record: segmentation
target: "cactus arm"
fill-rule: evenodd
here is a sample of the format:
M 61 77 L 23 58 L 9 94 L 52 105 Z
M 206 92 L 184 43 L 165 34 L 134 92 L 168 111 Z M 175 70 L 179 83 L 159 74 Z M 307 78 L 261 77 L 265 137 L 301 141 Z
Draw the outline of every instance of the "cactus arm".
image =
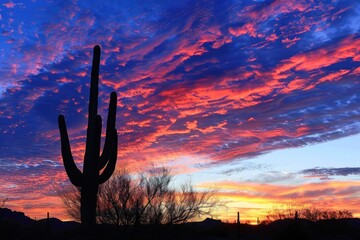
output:
M 82 173 L 77 167 L 75 163 L 72 155 L 66 126 L 65 119 L 63 115 L 59 115 L 58 120 L 59 127 L 61 140 L 61 149 L 64 166 L 67 174 L 72 184 L 77 187 L 81 187 L 83 174 Z
M 111 143 L 112 141 L 111 149 L 111 153 L 110 153 L 108 162 L 104 170 L 99 177 L 99 184 L 101 184 L 108 180 L 111 176 L 115 169 L 116 165 L 117 156 L 118 148 L 118 138 L 117 129 L 116 131 L 115 127 L 111 133 Z
M 111 148 L 111 144 L 112 144 L 110 140 L 111 131 L 115 128 L 116 117 L 117 97 L 116 93 L 112 91 L 110 98 L 110 99 L 107 122 L 106 133 L 105 141 L 102 153 L 100 157 L 99 166 L 99 170 L 105 167 L 108 162 L 112 149 Z

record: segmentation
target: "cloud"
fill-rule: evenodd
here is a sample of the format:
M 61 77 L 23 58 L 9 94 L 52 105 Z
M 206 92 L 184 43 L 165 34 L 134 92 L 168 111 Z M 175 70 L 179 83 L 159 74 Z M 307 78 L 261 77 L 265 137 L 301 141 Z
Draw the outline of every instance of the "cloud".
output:
M 247 171 L 267 170 L 270 168 L 268 165 L 262 164 L 253 164 L 250 162 L 245 162 L 242 167 L 238 167 L 222 171 L 218 174 L 222 174 L 228 176 L 236 175 L 242 172 Z
M 295 174 L 286 172 L 276 171 L 268 171 L 258 175 L 257 178 L 259 182 L 267 183 L 284 182 L 291 180 L 292 180 L 295 178 Z
M 125 158 L 130 157 L 133 151 L 144 152 L 147 160 L 158 157 L 146 153 L 154 152 L 152 148 L 181 153 L 188 154 L 207 155 L 216 162 L 251 157 L 276 149 L 301 146 L 358 133 L 356 109 L 358 83 L 351 81 L 351 75 L 358 74 L 353 69 L 357 66 L 356 51 L 359 40 L 354 34 L 333 40 L 333 44 L 325 44 L 303 52 L 299 52 L 300 46 L 292 46 L 290 50 L 283 51 L 275 45 L 270 45 L 262 51 L 256 51 L 256 45 L 251 49 L 245 47 L 240 36 L 231 37 L 226 29 L 227 23 L 222 21 L 225 12 L 218 12 L 210 8 L 200 8 L 203 14 L 188 10 L 177 14 L 165 24 L 168 15 L 177 12 L 172 7 L 158 13 L 151 19 L 151 24 L 127 25 L 136 28 L 138 32 L 124 36 L 117 34 L 122 22 L 109 18 L 112 25 L 99 15 L 90 14 L 88 7 L 73 2 L 70 6 L 60 4 L 54 8 L 61 11 L 62 19 L 38 26 L 50 37 L 39 36 L 40 41 L 31 45 L 18 45 L 17 47 L 28 62 L 39 64 L 34 72 L 34 66 L 17 64 L 17 72 L 22 72 L 24 77 L 4 93 L 2 99 L 4 122 L 8 128 L 2 131 L 14 131 L 14 138 L 31 128 L 38 132 L 49 131 L 56 135 L 56 115 L 61 113 L 65 115 L 71 131 L 77 135 L 72 137 L 81 140 L 78 136 L 84 133 L 85 121 L 91 52 L 91 43 L 85 34 L 91 32 L 103 47 L 101 72 L 102 86 L 100 100 L 100 111 L 105 114 L 108 97 L 106 93 L 115 90 L 119 93 L 119 113 L 122 120 L 118 128 L 124 139 L 121 151 Z M 275 1 L 255 4 L 244 8 L 234 7 L 236 14 L 229 12 L 226 19 L 230 22 L 255 18 L 257 29 L 261 32 L 266 21 L 277 21 L 280 27 L 282 21 L 272 18 L 273 14 L 289 18 L 290 22 L 296 20 L 308 11 L 317 11 L 306 2 L 292 3 Z M 296 35 L 297 42 L 302 42 L 304 32 L 298 32 L 284 24 L 281 31 Z M 129 19 L 120 6 L 113 6 L 112 14 L 117 13 L 122 17 Z M 284 44 L 288 44 L 289 35 L 285 36 L 275 33 Z M 219 3 L 218 9 L 231 9 L 235 6 Z M 181 25 L 175 24 L 179 18 L 186 19 L 186 24 Z M 351 67 L 339 66 L 346 61 L 351 62 Z M 78 47 L 77 41 L 85 41 L 85 47 Z M 265 52 L 276 58 L 271 60 L 265 56 Z M 331 98 L 323 92 L 334 94 Z M 161 26 L 165 28 L 155 28 L 150 25 Z M 327 12 L 326 7 L 318 11 Z M 305 117 L 299 118 L 304 113 L 308 113 Z M 43 121 L 51 125 L 42 125 Z M 20 116 L 15 109 L 20 109 Z M 304 23 L 316 24 L 312 21 Z M 104 29 L 98 27 L 101 23 Z M 22 68 L 29 67 L 31 71 Z
M 14 8 L 16 4 L 11 1 L 7 2 L 2 4 L 2 5 L 7 8 Z
M 356 167 L 338 168 L 322 168 L 316 167 L 318 168 L 306 169 L 305 169 L 299 172 L 299 173 L 304 175 L 307 177 L 317 178 L 324 179 L 329 179 L 330 177 L 339 176 L 359 175 L 360 175 L 360 168 Z

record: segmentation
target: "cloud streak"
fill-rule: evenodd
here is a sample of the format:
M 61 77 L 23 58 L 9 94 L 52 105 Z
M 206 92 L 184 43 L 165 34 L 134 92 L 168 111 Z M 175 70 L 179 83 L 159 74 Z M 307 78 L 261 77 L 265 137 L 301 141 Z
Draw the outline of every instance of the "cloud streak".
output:
M 350 167 L 346 168 L 319 168 L 305 169 L 299 172 L 299 173 L 304 175 L 308 177 L 314 177 L 322 179 L 327 179 L 331 177 L 338 176 L 339 176 L 360 175 L 360 168 L 356 167 Z

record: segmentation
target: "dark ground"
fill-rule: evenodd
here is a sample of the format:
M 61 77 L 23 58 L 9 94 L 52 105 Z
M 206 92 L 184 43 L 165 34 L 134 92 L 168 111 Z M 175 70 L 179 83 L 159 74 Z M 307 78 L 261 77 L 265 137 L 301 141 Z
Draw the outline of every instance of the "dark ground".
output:
M 241 224 L 240 226 L 233 224 L 223 223 L 219 221 L 208 219 L 202 222 L 191 223 L 179 225 L 161 226 L 145 226 L 124 228 L 116 227 L 109 225 L 98 225 L 96 231 L 96 239 L 149 240 L 160 240 L 164 239 L 181 240 L 218 240 L 222 239 L 227 240 L 235 239 L 252 240 L 262 239 L 267 240 L 296 240 L 321 240 L 325 239 L 334 240 L 360 240 L 360 219 L 354 219 L 328 220 L 313 222 L 302 219 L 296 221 L 291 219 L 276 221 L 268 225 L 253 225 Z M 29 218 L 22 213 L 9 210 L 11 209 L 0 208 L 0 240 L 31 239 L 70 239 L 80 239 L 80 224 L 75 222 L 63 222 L 55 218 L 44 219 L 36 221 Z

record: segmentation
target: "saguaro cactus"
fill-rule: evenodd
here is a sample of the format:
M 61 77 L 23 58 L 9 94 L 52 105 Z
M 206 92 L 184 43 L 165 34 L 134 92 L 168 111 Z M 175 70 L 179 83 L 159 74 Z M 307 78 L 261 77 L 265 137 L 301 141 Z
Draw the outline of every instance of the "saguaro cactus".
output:
M 237 220 L 236 224 L 237 228 L 237 237 L 240 238 L 240 212 L 237 212 Z
M 117 152 L 118 138 L 117 131 L 115 127 L 116 115 L 117 97 L 115 92 L 111 93 L 108 113 L 106 135 L 102 153 L 100 156 L 101 133 L 102 121 L 101 116 L 97 114 L 98 100 L 99 67 L 100 61 L 100 47 L 95 45 L 94 49 L 92 66 L 90 92 L 86 146 L 84 160 L 83 169 L 82 173 L 77 167 L 72 156 L 64 115 L 59 115 L 58 119 L 61 141 L 61 149 L 64 166 L 71 183 L 77 187 L 81 187 L 81 221 L 86 229 L 91 229 L 96 222 L 96 206 L 98 189 L 99 185 L 108 180 L 112 174 L 115 168 L 117 157 Z

